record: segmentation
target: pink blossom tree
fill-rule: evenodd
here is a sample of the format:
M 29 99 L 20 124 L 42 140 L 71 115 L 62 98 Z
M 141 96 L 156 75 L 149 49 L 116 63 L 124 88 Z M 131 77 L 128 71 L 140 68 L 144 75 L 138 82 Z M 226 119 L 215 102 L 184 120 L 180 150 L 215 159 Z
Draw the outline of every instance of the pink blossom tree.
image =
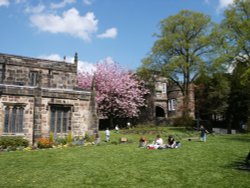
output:
M 137 117 L 140 112 L 140 107 L 145 106 L 145 100 L 144 96 L 149 92 L 144 86 L 143 82 L 139 80 L 135 74 L 130 72 L 123 69 L 115 62 L 111 62 L 107 60 L 107 59 L 96 64 L 96 70 L 94 73 L 90 73 L 82 71 L 78 75 L 78 80 L 79 86 L 85 89 L 90 89 L 94 80 L 95 85 L 97 106 L 98 106 L 98 113 L 109 118 L 110 122 L 110 126 L 113 127 L 113 118 L 128 118 Z

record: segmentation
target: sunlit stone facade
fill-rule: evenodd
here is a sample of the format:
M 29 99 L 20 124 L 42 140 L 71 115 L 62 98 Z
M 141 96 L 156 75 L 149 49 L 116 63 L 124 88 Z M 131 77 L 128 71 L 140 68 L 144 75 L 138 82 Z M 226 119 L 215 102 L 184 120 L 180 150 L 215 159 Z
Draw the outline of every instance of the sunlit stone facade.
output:
M 34 143 L 37 137 L 48 137 L 51 132 L 54 133 L 54 137 L 67 135 L 70 130 L 74 136 L 79 136 L 84 135 L 87 131 L 91 131 L 98 129 L 98 125 L 93 125 L 93 107 L 90 106 L 95 104 L 90 102 L 91 96 L 91 92 L 77 88 L 77 54 L 76 54 L 74 63 L 61 62 L 4 54 L 0 54 L 0 135 L 19 135 L 24 137 L 30 141 L 30 143 Z

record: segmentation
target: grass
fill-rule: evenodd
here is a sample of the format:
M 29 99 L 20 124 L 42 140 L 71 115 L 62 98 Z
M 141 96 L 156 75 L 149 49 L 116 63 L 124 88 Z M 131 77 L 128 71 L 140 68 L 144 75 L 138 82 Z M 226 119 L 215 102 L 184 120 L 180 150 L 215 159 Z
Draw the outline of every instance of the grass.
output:
M 250 171 L 244 170 L 239 170 L 239 166 L 246 156 L 249 150 L 250 134 L 240 135 L 235 135 L 215 136 L 209 135 L 206 144 L 197 140 L 187 141 L 186 136 L 193 136 L 192 133 L 179 130 L 164 130 L 168 133 L 180 135 L 182 147 L 177 149 L 155 150 L 142 149 L 137 147 L 140 135 L 130 134 L 111 134 L 112 142 L 116 141 L 121 137 L 126 137 L 135 142 L 128 144 L 102 144 L 98 146 L 73 147 L 69 148 L 31 151 L 4 152 L 0 154 L 0 187 L 59 187 L 125 187 L 148 188 L 152 187 L 156 188 L 167 187 L 250 187 Z M 147 135 L 152 140 L 155 135 Z M 104 138 L 102 133 L 102 140 Z

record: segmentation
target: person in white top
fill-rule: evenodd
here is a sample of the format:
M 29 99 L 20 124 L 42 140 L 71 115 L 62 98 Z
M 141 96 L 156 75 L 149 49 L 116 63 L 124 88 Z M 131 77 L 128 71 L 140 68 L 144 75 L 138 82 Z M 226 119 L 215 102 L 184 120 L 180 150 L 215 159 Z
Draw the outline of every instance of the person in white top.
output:
M 130 129 L 131 127 L 131 123 L 129 122 L 127 122 L 127 128 Z
M 155 145 L 160 145 L 158 146 L 163 145 L 163 139 L 159 136 L 161 135 L 157 135 L 156 139 L 155 140 Z
M 163 146 L 163 140 L 160 135 L 157 135 L 156 138 L 152 144 L 148 145 L 148 148 L 150 149 L 154 148 L 152 149 L 158 149 L 158 148 Z
M 118 133 L 119 133 L 119 128 L 117 124 L 115 127 L 115 132 Z
M 107 143 L 110 139 L 110 132 L 108 128 L 107 128 L 105 132 L 106 137 L 106 141 Z

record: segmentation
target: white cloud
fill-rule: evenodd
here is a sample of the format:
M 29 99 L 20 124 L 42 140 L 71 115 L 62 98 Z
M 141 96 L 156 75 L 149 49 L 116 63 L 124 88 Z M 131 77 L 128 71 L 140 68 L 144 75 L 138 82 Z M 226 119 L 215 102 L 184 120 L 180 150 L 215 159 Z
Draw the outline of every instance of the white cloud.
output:
M 87 5 L 91 5 L 93 3 L 92 0 L 83 0 L 83 3 Z
M 234 0 L 219 0 L 219 5 L 217 9 L 218 11 L 225 8 L 234 2 Z
M 27 8 L 26 6 L 25 12 L 28 13 L 37 14 L 41 13 L 45 10 L 45 6 L 41 4 L 38 5 L 33 7 L 28 6 Z
M 43 59 L 57 61 L 64 61 L 70 63 L 74 63 L 74 57 L 68 56 L 64 58 L 63 58 L 58 54 L 52 54 L 48 55 L 42 55 L 37 58 Z M 86 61 L 80 60 L 78 60 L 78 72 L 82 72 L 82 71 L 91 73 L 95 71 L 96 69 L 95 65 L 94 65 L 91 63 Z
M 85 72 L 92 73 L 96 71 L 96 66 L 91 63 L 87 62 L 88 61 L 83 61 L 79 60 L 78 63 L 78 72 L 83 72 L 84 71 Z
M 110 64 L 116 63 L 115 62 L 115 61 L 112 57 L 108 56 L 104 58 L 99 60 L 98 63 L 105 63 L 103 62 Z
M 38 57 L 38 58 L 50 60 L 57 61 L 63 61 L 63 57 L 62 59 L 59 54 L 52 54 L 48 55 L 42 55 Z
M 0 7 L 3 6 L 8 6 L 10 4 L 9 0 L 0 0 Z
M 115 28 L 109 28 L 111 29 L 107 29 L 104 33 L 97 35 L 98 38 L 114 38 L 112 39 L 116 38 L 117 34 L 117 29 Z
M 51 3 L 50 6 L 52 9 L 57 9 L 65 7 L 67 4 L 71 4 L 76 2 L 76 0 L 64 0 L 59 3 Z
M 53 33 L 65 33 L 75 37 L 80 38 L 85 41 L 90 41 L 91 39 L 91 35 L 97 31 L 98 27 L 98 21 L 95 17 L 94 13 L 90 12 L 88 12 L 85 16 L 81 16 L 78 11 L 74 8 L 72 8 L 62 14 L 62 16 L 57 15 L 53 14 L 40 14 L 31 16 L 30 19 L 31 23 L 36 27 L 42 31 Z

